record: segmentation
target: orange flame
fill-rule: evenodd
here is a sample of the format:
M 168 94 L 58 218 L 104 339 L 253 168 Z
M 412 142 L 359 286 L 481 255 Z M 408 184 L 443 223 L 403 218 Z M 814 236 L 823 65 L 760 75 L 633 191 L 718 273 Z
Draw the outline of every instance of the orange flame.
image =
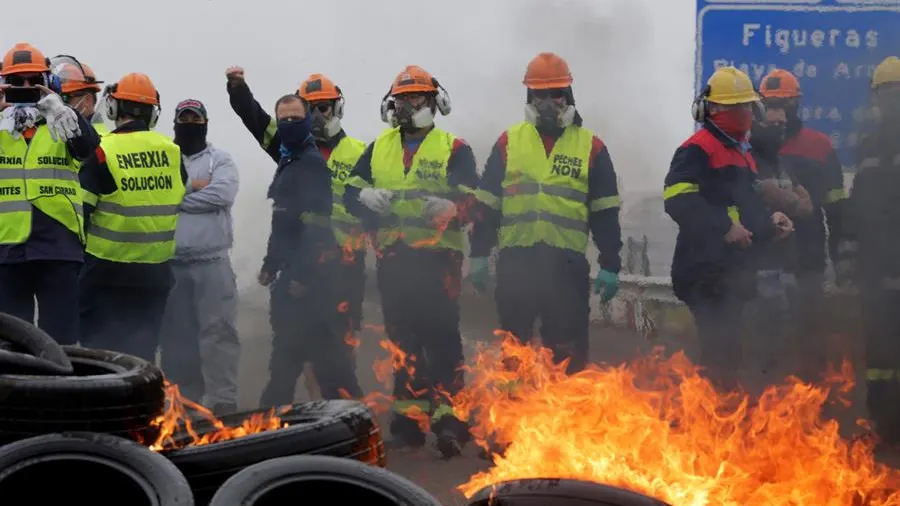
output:
M 900 506 L 900 493 L 888 489 L 900 479 L 900 473 L 874 462 L 872 440 L 842 440 L 837 421 L 822 419 L 822 408 L 835 384 L 842 393 L 852 388 L 852 370 L 848 363 L 822 387 L 805 384 L 792 377 L 783 385 L 771 386 L 757 400 L 741 393 L 718 393 L 681 352 L 665 359 L 660 352 L 619 367 L 592 366 L 576 375 L 566 375 L 566 364 L 554 364 L 550 350 L 520 344 L 513 336 L 500 333 L 501 344 L 481 348 L 470 371 L 472 382 L 452 400 L 457 416 L 473 420 L 473 436 L 486 449 L 489 441 L 507 445 L 504 455 L 494 455 L 494 466 L 458 487 L 468 498 L 485 486 L 508 480 L 530 478 L 567 478 L 599 482 L 640 492 L 678 506 Z
M 160 435 L 150 447 L 153 451 L 203 445 L 230 440 L 257 433 L 285 428 L 289 424 L 282 422 L 280 416 L 290 410 L 291 406 L 270 409 L 267 413 L 256 413 L 245 419 L 237 427 L 228 427 L 205 407 L 182 396 L 177 385 L 166 382 L 166 411 L 151 423 L 160 429 Z M 200 435 L 193 426 L 194 419 L 189 412 L 195 412 L 202 418 L 210 422 L 215 429 Z M 185 443 L 185 433 L 189 439 Z

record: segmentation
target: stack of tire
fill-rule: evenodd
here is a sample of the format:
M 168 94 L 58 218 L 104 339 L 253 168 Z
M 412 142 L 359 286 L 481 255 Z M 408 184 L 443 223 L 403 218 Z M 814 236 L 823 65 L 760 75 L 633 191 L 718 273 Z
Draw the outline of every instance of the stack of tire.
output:
M 86 502 L 96 505 L 174 506 L 203 505 L 251 505 L 282 504 L 272 498 L 309 497 L 309 490 L 326 492 L 331 500 L 347 493 L 347 504 L 422 505 L 440 504 L 418 487 L 386 470 L 383 442 L 373 414 L 364 404 L 354 401 L 318 401 L 294 405 L 280 417 L 289 427 L 204 445 L 192 445 L 189 437 L 177 439 L 173 447 L 156 452 L 147 448 L 158 440 L 160 430 L 155 421 L 164 413 L 166 402 L 163 373 L 156 366 L 138 358 L 115 352 L 58 345 L 51 337 L 28 322 L 0 312 L 0 498 L 23 497 L 22 502 L 35 505 Z M 235 426 L 256 412 L 246 412 L 223 417 L 225 426 Z M 193 425 L 199 436 L 217 429 L 213 424 L 200 421 Z

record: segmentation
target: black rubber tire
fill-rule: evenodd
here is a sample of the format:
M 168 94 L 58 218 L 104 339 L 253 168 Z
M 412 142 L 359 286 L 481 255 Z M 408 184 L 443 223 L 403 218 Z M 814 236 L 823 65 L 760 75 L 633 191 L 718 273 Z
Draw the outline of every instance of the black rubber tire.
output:
M 543 506 L 547 505 L 560 506 L 670 506 L 663 501 L 620 488 L 587 481 L 563 479 L 524 479 L 505 482 L 483 488 L 474 495 L 468 506 Z
M 302 402 L 280 417 L 291 426 L 287 428 L 254 434 L 229 441 L 162 451 L 186 476 L 192 487 L 196 503 L 201 506 L 206 503 L 226 480 L 248 466 L 273 458 L 305 454 L 315 454 L 349 458 L 374 466 L 385 467 L 384 447 L 379 427 L 372 411 L 361 402 L 346 400 Z M 221 420 L 227 426 L 237 426 L 250 415 L 265 411 L 257 410 L 223 416 Z M 194 424 L 195 431 L 202 435 L 215 429 L 209 422 L 201 421 Z
M 193 506 L 194 502 L 187 481 L 177 468 L 165 458 L 134 442 L 110 435 L 93 433 L 67 433 L 38 436 L 0 447 L 0 492 L 6 487 L 12 488 L 11 481 L 15 474 L 33 466 L 61 460 L 74 460 L 71 471 L 57 476 L 46 476 L 45 485 L 50 489 L 61 478 L 86 481 L 85 492 L 92 497 L 73 497 L 75 490 L 61 486 L 59 490 L 45 490 L 41 492 L 61 495 L 68 499 L 67 503 L 101 505 L 125 504 L 122 497 L 112 497 L 102 495 L 107 483 L 99 482 L 89 474 L 82 474 L 79 465 L 89 462 L 113 469 L 140 481 L 152 506 Z M 22 502 L 35 504 L 35 490 L 19 491 Z M 13 497 L 11 491 L 3 497 Z
M 0 348 L 0 373 L 5 374 L 65 375 L 72 374 L 73 371 L 71 367 L 65 367 L 48 360 L 29 354 Z
M 292 484 L 306 485 L 305 490 L 285 495 L 279 504 L 304 504 L 311 501 L 313 496 L 319 496 L 337 504 L 365 504 L 369 506 L 441 506 L 440 502 L 419 486 L 399 475 L 385 469 L 369 466 L 354 460 L 325 456 L 294 456 L 272 459 L 247 468 L 228 479 L 216 493 L 209 506 L 253 506 L 261 504 L 260 497 L 273 489 Z M 276 503 L 270 499 L 267 504 Z M 358 497 L 364 493 L 365 499 Z
M 0 313 L 0 340 L 11 343 L 22 350 L 9 350 L 13 351 L 21 351 L 54 364 L 60 368 L 60 374 L 72 374 L 73 366 L 62 347 L 54 339 L 41 329 L 31 323 L 6 313 Z
M 90 431 L 116 435 L 150 445 L 159 437 L 159 429 L 151 423 L 164 412 L 165 394 L 162 371 L 154 365 L 139 358 L 111 351 L 88 349 L 65 345 L 64 350 L 73 363 L 75 374 L 68 376 L 0 375 L 0 444 L 42 434 L 73 431 Z

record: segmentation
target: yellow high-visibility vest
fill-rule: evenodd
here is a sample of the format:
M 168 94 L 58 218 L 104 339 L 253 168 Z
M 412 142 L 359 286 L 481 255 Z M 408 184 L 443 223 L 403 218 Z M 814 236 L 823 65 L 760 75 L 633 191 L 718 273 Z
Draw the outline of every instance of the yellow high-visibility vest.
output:
M 32 205 L 79 237 L 84 244 L 83 204 L 81 187 L 78 179 L 78 168 L 64 141 L 54 141 L 46 125 L 40 125 L 35 131 L 30 143 L 23 138 L 16 139 L 7 131 L 0 132 L 0 244 L 22 244 L 31 235 Z
M 381 189 L 391 190 L 394 194 L 391 205 L 391 214 L 382 218 L 377 237 L 379 250 L 400 240 L 415 248 L 463 250 L 464 241 L 463 234 L 456 220 L 451 221 L 445 230 L 441 230 L 424 217 L 425 198 L 433 196 L 455 201 L 460 191 L 450 186 L 447 177 L 447 168 L 455 139 L 453 135 L 434 127 L 423 140 L 412 160 L 410 169 L 406 174 L 404 168 L 403 149 L 399 127 L 386 130 L 375 141 L 371 160 L 373 187 Z
M 554 247 L 582 252 L 586 252 L 589 236 L 589 207 L 588 196 L 590 160 L 594 137 L 590 130 L 576 126 L 567 126 L 548 157 L 542 140 L 534 125 L 523 121 L 507 130 L 507 160 L 501 207 L 502 217 L 498 248 L 528 247 L 541 243 Z
M 175 233 L 178 216 L 178 208 L 185 194 L 185 186 L 181 178 L 181 150 L 171 139 L 152 130 L 105 135 L 100 142 L 117 189 L 110 195 L 95 195 L 85 192 L 85 201 L 95 207 L 88 230 L 87 253 L 99 258 L 116 262 L 158 264 L 171 259 L 175 251 Z
M 346 210 L 343 204 L 343 195 L 350 173 L 365 150 L 367 145 L 360 140 L 344 136 L 331 153 L 326 163 L 332 174 L 333 206 L 331 222 L 338 245 L 343 248 L 363 252 L 366 248 L 365 236 L 360 221 Z

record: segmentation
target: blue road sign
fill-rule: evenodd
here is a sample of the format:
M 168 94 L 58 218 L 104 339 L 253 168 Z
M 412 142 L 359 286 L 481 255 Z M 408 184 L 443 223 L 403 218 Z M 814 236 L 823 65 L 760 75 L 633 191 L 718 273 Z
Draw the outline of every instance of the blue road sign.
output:
M 801 116 L 807 125 L 830 135 L 847 171 L 854 171 L 854 154 L 861 122 L 867 115 L 868 89 L 874 67 L 887 56 L 900 56 L 900 0 L 697 0 L 696 89 L 699 90 L 716 68 L 732 65 L 746 72 L 757 86 L 763 76 L 774 68 L 781 68 L 792 72 L 799 79 L 802 89 Z

